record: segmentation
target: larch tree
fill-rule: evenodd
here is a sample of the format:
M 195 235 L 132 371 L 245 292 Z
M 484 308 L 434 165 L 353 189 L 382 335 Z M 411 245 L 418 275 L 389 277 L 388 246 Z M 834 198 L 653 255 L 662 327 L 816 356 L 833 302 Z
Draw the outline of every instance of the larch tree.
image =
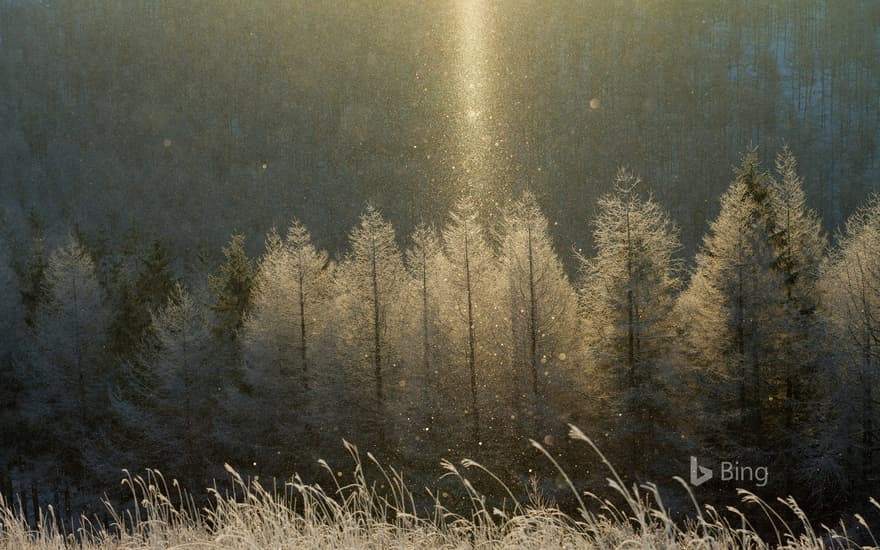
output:
M 842 434 L 850 434 L 851 441 L 846 444 L 857 455 L 849 459 L 859 473 L 860 484 L 868 493 L 876 474 L 876 451 L 878 447 L 876 398 L 880 363 L 880 199 L 876 196 L 849 218 L 836 246 L 822 272 L 821 286 L 823 299 L 822 310 L 832 321 L 831 336 L 834 340 L 841 366 L 838 370 L 841 378 L 839 401 L 842 409 Z
M 661 449 L 669 449 L 674 432 L 675 417 L 671 397 L 671 379 L 676 373 L 670 358 L 675 336 L 674 300 L 680 286 L 677 253 L 680 247 L 676 229 L 663 209 L 653 199 L 641 197 L 639 178 L 621 169 L 616 176 L 614 190 L 599 199 L 597 216 L 594 222 L 595 256 L 589 260 L 583 259 L 581 269 L 583 280 L 580 291 L 588 341 L 588 352 L 593 358 L 596 396 L 606 405 L 604 418 L 612 411 L 609 431 L 617 436 L 620 453 L 645 474 L 644 468 L 657 467 Z
M 790 493 L 797 477 L 804 483 L 810 471 L 829 471 L 826 462 L 828 434 L 822 434 L 820 429 L 829 403 L 822 391 L 832 380 L 822 377 L 822 340 L 829 326 L 817 312 L 819 297 L 818 283 L 826 242 L 818 216 L 807 207 L 802 181 L 797 172 L 797 160 L 786 146 L 776 157 L 776 177 L 771 186 L 771 199 L 776 223 L 775 252 L 775 269 L 783 278 L 783 288 L 781 318 L 776 325 L 779 329 L 775 344 L 776 365 L 768 375 L 772 398 L 770 411 L 776 425 L 766 428 L 780 435 L 775 440 L 779 448 L 798 449 L 800 453 L 784 453 L 785 490 Z
M 294 282 L 294 309 L 298 327 L 298 355 L 304 387 L 309 388 L 309 375 L 310 353 L 314 353 L 314 345 L 317 334 L 322 330 L 335 268 L 325 251 L 317 250 L 311 241 L 311 235 L 305 226 L 297 220 L 292 223 L 287 232 L 286 243 L 290 255 Z
M 411 246 L 406 250 L 405 261 L 409 282 L 410 313 L 407 317 L 407 341 L 411 343 L 407 355 L 407 362 L 412 370 L 418 364 L 417 376 L 410 376 L 410 380 L 418 381 L 420 408 L 426 425 L 433 424 L 435 395 L 439 389 L 438 384 L 442 366 L 437 356 L 441 341 L 440 315 L 439 306 L 441 283 L 442 244 L 438 233 L 434 228 L 420 223 L 411 234 Z
M 148 439 L 152 459 L 162 461 L 166 467 L 192 483 L 204 474 L 211 442 L 212 426 L 211 419 L 215 412 L 217 397 L 217 370 L 212 368 L 211 357 L 212 342 L 210 325 L 205 311 L 181 284 L 177 283 L 163 307 L 152 316 L 150 336 L 153 345 L 147 346 L 133 367 L 137 372 L 130 390 L 138 392 L 135 400 L 132 393 L 120 409 L 126 417 L 125 421 L 140 425 L 140 432 Z
M 46 273 L 48 300 L 40 309 L 35 322 L 35 343 L 33 367 L 27 374 L 32 377 L 27 384 L 35 394 L 28 400 L 32 406 L 31 415 L 43 420 L 51 438 L 58 446 L 73 451 L 73 460 L 80 460 L 79 466 L 84 466 L 97 442 L 88 434 L 98 432 L 96 421 L 105 413 L 109 404 L 111 373 L 107 373 L 108 361 L 105 355 L 106 331 L 110 319 L 105 296 L 97 280 L 92 258 L 72 235 L 65 245 L 53 251 L 49 258 Z
M 337 278 L 337 313 L 340 319 L 336 328 L 347 349 L 347 354 L 355 369 L 355 376 L 364 371 L 361 367 L 368 367 L 373 388 L 370 411 L 373 420 L 372 425 L 380 445 L 384 445 L 389 414 L 387 403 L 389 388 L 387 381 L 398 365 L 404 313 L 401 297 L 406 280 L 406 273 L 401 252 L 396 242 L 394 229 L 373 206 L 369 205 L 350 234 L 350 249 L 340 263 Z
M 252 427 L 247 431 L 268 446 L 270 441 L 283 443 L 274 453 L 280 457 L 292 450 L 291 442 L 302 438 L 306 431 L 308 394 L 313 374 L 310 370 L 316 350 L 317 340 L 326 323 L 326 312 L 331 289 L 333 267 L 326 252 L 317 250 L 312 243 L 308 230 L 298 221 L 293 221 L 284 240 L 274 229 L 267 235 L 265 252 L 260 261 L 255 278 L 250 311 L 245 320 L 242 332 L 244 351 L 243 376 L 249 390 L 231 401 L 236 409 L 247 412 L 245 421 Z M 248 401 L 248 406 L 241 403 L 242 399 Z
M 296 376 L 303 387 L 308 389 L 310 355 L 316 336 L 320 332 L 332 281 L 332 265 L 326 252 L 317 250 L 312 243 L 308 230 L 298 221 L 293 221 L 284 240 L 274 229 L 267 237 L 265 254 L 261 259 L 255 276 L 250 312 L 244 322 L 243 338 L 250 353 L 264 353 L 268 355 L 261 362 L 271 364 L 280 376 Z
M 696 362 L 713 382 L 708 383 L 713 412 L 714 437 L 721 437 L 716 447 L 754 447 L 760 444 L 767 391 L 767 373 L 773 366 L 772 347 L 775 328 L 770 325 L 780 317 L 781 299 L 784 294 L 784 279 L 774 268 L 776 256 L 772 241 L 775 231 L 764 215 L 771 186 L 770 175 L 760 170 L 756 152 L 752 150 L 744 156 L 733 181 L 721 199 L 721 208 L 717 218 L 711 223 L 703 244 L 696 257 L 696 265 L 688 288 L 679 300 L 681 317 L 687 320 L 685 333 Z
M 508 281 L 512 337 L 512 365 L 518 381 L 517 395 L 527 403 L 526 416 L 531 416 L 532 424 L 529 429 L 540 435 L 545 424 L 544 413 L 551 395 L 558 396 L 566 378 L 563 368 L 566 361 L 575 362 L 575 348 L 578 337 L 577 296 L 554 249 L 547 221 L 533 194 L 527 192 L 506 211 L 503 222 L 501 266 Z
M 464 364 L 466 371 L 469 402 L 461 405 L 470 424 L 471 443 L 477 445 L 483 436 L 481 393 L 492 392 L 492 396 L 498 395 L 494 402 L 502 403 L 511 396 L 500 397 L 491 382 L 496 378 L 509 379 L 509 374 L 502 371 L 508 366 L 509 346 L 503 346 L 509 339 L 509 312 L 503 300 L 505 281 L 497 275 L 498 262 L 487 240 L 484 229 L 479 220 L 479 210 L 473 198 L 466 195 L 458 201 L 442 233 L 445 260 L 443 277 L 444 283 L 442 306 L 442 317 L 449 348 L 447 361 L 450 366 Z

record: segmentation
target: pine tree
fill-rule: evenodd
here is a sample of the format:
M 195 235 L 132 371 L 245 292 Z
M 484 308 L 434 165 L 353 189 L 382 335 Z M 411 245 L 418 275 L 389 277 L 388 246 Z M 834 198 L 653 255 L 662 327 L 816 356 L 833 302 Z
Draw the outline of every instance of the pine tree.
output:
M 386 419 L 389 415 L 387 404 L 389 369 L 396 367 L 400 352 L 400 337 L 402 332 L 403 306 L 399 298 L 406 280 L 406 274 L 401 253 L 395 240 L 394 229 L 375 208 L 369 206 L 350 235 L 350 250 L 340 264 L 337 282 L 337 301 L 340 323 L 337 327 L 347 344 L 349 357 L 356 367 L 368 366 L 372 373 L 373 397 L 371 410 L 374 428 L 380 444 L 384 444 L 386 435 Z
M 10 362 L 23 335 L 25 316 L 25 312 L 18 286 L 18 279 L 13 267 L 11 251 L 4 240 L 0 237 L 0 363 L 6 363 Z
M 251 260 L 247 256 L 244 245 L 244 236 L 240 234 L 234 234 L 229 243 L 223 250 L 225 262 L 220 268 L 218 274 L 209 276 L 209 282 L 214 300 L 211 308 L 215 316 L 215 325 L 214 330 L 217 336 L 228 341 L 234 340 L 242 326 L 244 319 L 250 308 L 254 274 Z
M 676 228 L 656 201 L 640 197 L 640 180 L 624 169 L 616 175 L 614 191 L 600 198 L 598 215 L 594 223 L 595 258 L 582 261 L 583 284 L 580 291 L 587 327 L 588 346 L 596 369 L 594 391 L 606 405 L 603 418 L 612 410 L 610 431 L 615 434 L 623 455 L 645 475 L 647 469 L 660 467 L 661 450 L 669 449 L 676 419 L 671 402 L 671 378 L 675 373 L 671 360 L 675 331 L 674 300 L 680 285 L 676 255 L 680 247 Z
M 520 381 L 519 395 L 529 395 L 529 412 L 534 424 L 528 428 L 540 434 L 544 423 L 543 412 L 551 396 L 557 397 L 566 384 L 562 369 L 566 361 L 575 361 L 574 351 L 578 328 L 577 319 L 577 298 L 560 261 L 553 248 L 547 221 L 533 195 L 527 192 L 505 213 L 502 240 L 502 267 L 509 281 L 509 296 L 512 321 L 513 365 Z
M 110 331 L 113 351 L 120 357 L 128 356 L 132 352 L 147 338 L 153 314 L 167 303 L 168 298 L 173 290 L 175 277 L 171 267 L 171 261 L 167 251 L 158 240 L 153 240 L 147 250 L 140 254 L 136 261 L 140 264 L 135 274 L 133 267 L 123 260 L 116 270 L 114 289 L 115 306 Z
M 16 368 L 26 334 L 25 310 L 18 287 L 18 280 L 12 265 L 12 257 L 4 239 L 0 238 L 0 448 L 7 451 L 0 451 L 0 466 L 10 457 L 6 452 L 15 452 L 26 438 L 17 427 L 21 427 L 20 408 L 24 389 Z
M 48 298 L 48 287 L 46 279 L 47 263 L 45 244 L 45 231 L 43 223 L 35 210 L 31 210 L 29 220 L 31 239 L 31 244 L 29 256 L 19 276 L 22 299 L 26 309 L 28 326 L 33 327 L 40 307 Z

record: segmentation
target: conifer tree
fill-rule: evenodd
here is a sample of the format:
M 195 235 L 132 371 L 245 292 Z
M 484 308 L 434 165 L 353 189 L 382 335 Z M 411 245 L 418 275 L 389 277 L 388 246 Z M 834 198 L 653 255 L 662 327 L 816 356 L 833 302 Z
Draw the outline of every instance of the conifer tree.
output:
M 617 438 L 620 453 L 644 475 L 649 468 L 659 468 L 660 450 L 669 450 L 676 420 L 671 400 L 671 378 L 675 374 L 671 354 L 675 333 L 674 300 L 679 287 L 677 253 L 680 247 L 676 229 L 667 215 L 653 199 L 640 196 L 640 179 L 622 169 L 616 176 L 614 191 L 599 199 L 599 210 L 594 225 L 595 258 L 582 261 L 583 280 L 581 295 L 587 327 L 586 336 L 595 367 L 595 391 L 607 408 L 604 417 L 611 411 L 612 425 L 608 428 Z
M 35 210 L 31 210 L 29 218 L 30 238 L 30 247 L 29 254 L 20 274 L 20 285 L 22 298 L 27 314 L 27 324 L 33 328 L 39 307 L 48 299 L 48 287 L 46 279 L 47 261 L 45 246 L 45 231 L 43 222 Z
M 133 365 L 128 387 L 124 389 L 123 398 L 116 404 L 124 422 L 137 427 L 147 443 L 148 458 L 192 483 L 203 477 L 211 457 L 213 421 L 217 397 L 217 369 L 213 369 L 210 361 L 212 342 L 209 323 L 203 310 L 184 287 L 177 283 L 167 300 L 166 305 L 153 315 L 149 337 L 152 341 Z
M 871 494 L 872 487 L 876 487 L 878 425 L 876 399 L 880 361 L 880 198 L 874 196 L 869 202 L 850 217 L 822 273 L 821 285 L 823 298 L 822 311 L 830 318 L 833 329 L 829 335 L 836 350 L 835 359 L 839 361 L 839 391 L 835 394 L 841 414 L 839 438 L 851 454 L 850 462 L 854 467 L 850 476 L 865 494 Z
M 440 366 L 436 356 L 439 343 L 439 321 L 440 263 L 442 255 L 442 244 L 436 229 L 421 223 L 415 229 L 411 237 L 412 244 L 405 254 L 406 266 L 410 281 L 410 297 L 412 304 L 408 318 L 409 332 L 413 337 L 406 339 L 411 343 L 409 363 L 420 365 L 420 375 L 421 401 L 426 413 L 430 418 L 432 408 L 431 401 L 437 388 L 436 384 Z
M 234 408 L 245 413 L 242 425 L 250 425 L 249 434 L 260 438 L 263 446 L 282 445 L 273 454 L 284 461 L 295 448 L 290 442 L 298 441 L 302 445 L 308 444 L 301 438 L 307 432 L 309 392 L 314 374 L 310 368 L 317 353 L 318 338 L 326 323 L 328 300 L 331 288 L 333 267 L 326 253 L 315 249 L 307 229 L 298 221 L 293 221 L 284 240 L 274 229 L 267 235 L 265 252 L 261 259 L 254 281 L 251 310 L 244 322 L 242 337 L 244 348 L 244 379 L 249 388 L 247 392 L 239 392 L 231 402 Z
M 29 377 L 27 381 L 32 393 L 29 413 L 33 418 L 42 419 L 54 444 L 71 451 L 71 458 L 81 466 L 87 461 L 90 451 L 94 451 L 99 426 L 95 422 L 106 412 L 109 401 L 111 375 L 105 355 L 106 332 L 109 316 L 104 294 L 96 278 L 93 261 L 72 235 L 66 244 L 51 253 L 46 271 L 46 282 L 49 298 L 39 311 L 35 324 L 35 345 L 32 370 L 26 373 Z
M 709 430 L 718 450 L 732 448 L 785 472 L 776 479 L 780 490 L 790 491 L 795 480 L 807 487 L 837 470 L 829 452 L 834 438 L 820 427 L 823 418 L 828 419 L 828 401 L 820 390 L 827 382 L 820 375 L 822 321 L 814 314 L 818 303 L 817 280 L 824 242 L 817 216 L 807 209 L 793 155 L 785 149 L 777 158 L 778 181 L 761 170 L 754 148 L 745 155 L 734 180 L 722 198 L 720 216 L 711 224 L 689 286 L 680 299 L 681 313 L 688 322 L 685 330 L 697 362 L 708 376 L 705 389 L 709 391 L 714 428 Z
M 722 197 L 720 214 L 711 224 L 702 248 L 696 258 L 696 268 L 687 291 L 681 296 L 682 316 L 689 321 L 685 331 L 699 364 L 716 377 L 708 388 L 718 406 L 716 419 L 726 427 L 718 432 L 732 438 L 726 445 L 759 446 L 768 392 L 766 375 L 773 366 L 772 341 L 776 328 L 772 326 L 780 317 L 781 299 L 785 294 L 783 277 L 775 270 L 776 256 L 773 241 L 776 235 L 774 226 L 763 214 L 771 187 L 769 175 L 759 169 L 756 150 L 745 155 L 734 180 Z
M 403 304 L 400 298 L 406 279 L 402 255 L 395 239 L 394 229 L 374 207 L 368 206 L 359 223 L 350 233 L 350 249 L 340 264 L 337 280 L 337 303 L 340 320 L 335 330 L 339 331 L 347 347 L 347 355 L 356 368 L 355 374 L 363 373 L 359 368 L 367 367 L 371 374 L 372 396 L 371 405 L 372 426 L 381 445 L 385 443 L 387 418 L 390 412 L 387 406 L 389 387 L 387 381 L 398 365 L 402 332 Z
M 797 160 L 786 146 L 776 157 L 776 178 L 772 185 L 772 204 L 778 228 L 775 269 L 783 276 L 783 306 L 776 343 L 776 364 L 769 376 L 775 425 L 766 429 L 780 434 L 774 441 L 782 448 L 801 450 L 795 458 L 795 453 L 784 453 L 785 491 L 790 493 L 799 475 L 801 482 L 810 483 L 808 472 L 828 469 L 824 466 L 817 468 L 817 462 L 826 462 L 827 436 L 821 430 L 828 397 L 821 391 L 833 380 L 822 376 L 821 369 L 823 335 L 828 331 L 827 322 L 816 313 L 819 302 L 818 277 L 826 243 L 818 216 L 807 207 L 801 179 L 797 172 Z
M 450 367 L 464 364 L 468 401 L 455 406 L 464 411 L 470 427 L 471 445 L 479 443 L 486 427 L 481 396 L 496 397 L 493 401 L 499 404 L 509 400 L 510 396 L 502 396 L 490 382 L 509 380 L 509 346 L 504 346 L 509 337 L 509 311 L 503 298 L 507 282 L 497 276 L 497 260 L 487 241 L 484 230 L 479 220 L 479 211 L 472 197 L 465 196 L 458 201 L 442 234 L 445 259 L 444 265 L 443 322 L 450 353 L 445 360 Z
M 245 251 L 243 235 L 236 233 L 231 238 L 230 242 L 223 250 L 225 263 L 221 265 L 217 274 L 209 276 L 209 283 L 213 296 L 213 303 L 211 308 L 215 317 L 214 331 L 217 336 L 227 341 L 231 341 L 235 339 L 243 324 L 244 319 L 250 307 L 254 273 L 252 263 Z
M 544 423 L 542 410 L 546 408 L 551 395 L 558 398 L 567 378 L 562 370 L 566 361 L 575 361 L 574 349 L 577 338 L 577 297 L 554 250 L 546 218 L 541 211 L 534 196 L 527 192 L 505 214 L 502 240 L 502 266 L 509 281 L 509 293 L 513 349 L 512 366 L 516 373 L 520 387 L 517 392 L 520 396 L 527 395 L 528 411 L 534 423 L 527 428 L 540 434 Z

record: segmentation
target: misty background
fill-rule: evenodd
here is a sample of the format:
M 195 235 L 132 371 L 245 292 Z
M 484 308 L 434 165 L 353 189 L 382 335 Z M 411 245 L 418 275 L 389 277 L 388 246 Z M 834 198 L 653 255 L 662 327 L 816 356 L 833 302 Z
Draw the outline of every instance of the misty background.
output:
M 460 13 L 459 3 L 391 1 L 311 2 L 135 2 L 6 0 L 0 4 L 0 117 L 0 191 L 6 224 L 22 228 L 32 207 L 61 235 L 72 222 L 94 235 L 103 230 L 114 241 L 132 230 L 152 232 L 181 253 L 191 254 L 200 244 L 215 252 L 234 229 L 245 233 L 254 252 L 268 229 L 296 215 L 309 226 L 321 246 L 333 251 L 343 248 L 347 231 L 367 201 L 387 212 L 406 235 L 418 221 L 439 222 L 463 189 L 479 180 L 487 203 L 504 202 L 526 187 L 536 193 L 554 225 L 553 234 L 561 249 L 591 246 L 588 228 L 598 196 L 608 189 L 618 166 L 625 165 L 651 183 L 656 199 L 673 213 L 688 252 L 694 251 L 739 155 L 751 143 L 770 153 L 786 142 L 799 158 L 810 202 L 832 230 L 877 187 L 878 43 L 880 8 L 872 2 L 801 1 L 716 3 L 682 0 L 647 2 L 489 2 L 476 15 Z M 481 88 L 477 113 L 464 96 L 470 86 Z M 461 131 L 471 115 L 481 118 L 478 135 Z M 478 26 L 479 44 L 471 44 L 466 21 Z

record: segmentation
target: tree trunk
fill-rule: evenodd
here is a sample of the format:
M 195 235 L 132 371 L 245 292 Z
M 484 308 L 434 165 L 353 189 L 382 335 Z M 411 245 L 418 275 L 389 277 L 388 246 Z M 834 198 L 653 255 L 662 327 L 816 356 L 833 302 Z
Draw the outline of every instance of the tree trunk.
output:
M 736 345 L 738 360 L 740 364 L 739 375 L 739 403 L 740 429 L 742 433 L 745 433 L 747 422 L 747 406 L 746 373 L 744 351 L 745 330 L 744 329 L 744 316 L 743 277 L 741 260 L 737 268 L 737 283 L 738 287 L 736 301 Z
M 464 262 L 466 289 L 467 307 L 468 336 L 467 340 L 468 348 L 468 364 L 470 375 L 471 406 L 473 438 L 476 445 L 479 442 L 480 434 L 480 423 L 477 396 L 476 367 L 475 364 L 475 331 L 473 313 L 473 307 L 472 286 L 470 266 L 468 228 L 465 226 L 465 239 Z
M 529 319 L 530 339 L 530 352 L 532 376 L 533 414 L 536 429 L 538 434 L 542 426 L 542 421 L 539 411 L 540 406 L 539 383 L 539 379 L 538 336 L 537 330 L 538 326 L 538 310 L 535 287 L 532 232 L 532 227 L 528 226 L 528 255 L 529 277 L 530 315 Z
M 302 252 L 300 249 L 299 254 L 299 276 L 298 280 L 299 286 L 299 305 L 300 327 L 300 350 L 301 365 L 303 377 L 303 386 L 307 391 L 309 388 L 307 354 L 307 341 L 305 311 L 304 280 L 304 270 L 302 256 Z
M 384 403 L 382 369 L 382 357 L 380 323 L 380 311 L 377 266 L 375 238 L 371 237 L 371 278 L 373 301 L 373 355 L 376 397 L 378 410 L 377 413 L 377 422 L 379 441 L 380 445 L 384 443 L 385 435 L 384 424 L 385 420 L 384 415 Z
M 433 418 L 433 408 L 430 402 L 429 380 L 431 380 L 430 347 L 429 317 L 428 304 L 427 275 L 427 256 L 426 251 L 422 248 L 422 264 L 421 268 L 422 280 L 422 308 L 423 364 L 423 373 L 424 379 L 422 385 L 422 397 L 424 406 L 429 420 Z
M 74 276 L 72 281 L 73 287 L 74 328 L 76 365 L 78 381 L 77 385 L 78 395 L 78 410 L 83 428 L 86 424 L 86 404 L 85 375 L 83 367 L 82 348 L 82 342 L 79 312 L 77 282 L 76 276 Z

